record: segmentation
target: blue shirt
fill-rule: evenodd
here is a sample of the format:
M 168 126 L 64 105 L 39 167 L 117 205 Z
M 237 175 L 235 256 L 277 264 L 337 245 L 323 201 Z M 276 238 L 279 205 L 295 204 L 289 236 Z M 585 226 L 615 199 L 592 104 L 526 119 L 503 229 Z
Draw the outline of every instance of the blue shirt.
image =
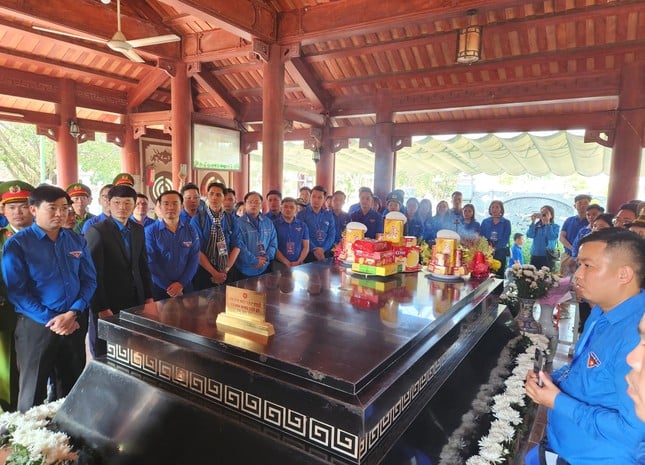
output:
M 471 239 L 469 240 L 475 239 L 479 236 L 481 227 L 480 223 L 472 219 L 471 222 L 467 224 L 464 220 L 459 225 L 458 232 L 461 238 L 466 239 Z
M 0 228 L 3 228 L 9 224 L 7 219 L 4 214 L 0 214 Z
M 199 239 L 200 249 L 203 253 L 207 253 L 208 241 L 209 243 L 212 222 L 209 214 L 205 211 L 200 211 L 191 219 L 190 223 L 197 231 Z M 234 214 L 227 214 L 225 213 L 222 218 L 222 227 L 229 255 L 233 248 L 238 247 L 239 229 L 238 222 Z
M 336 234 L 335 239 L 335 243 L 339 243 L 342 237 L 342 233 L 346 227 L 349 222 L 351 222 L 351 218 L 349 214 L 341 211 L 342 212 L 338 215 L 332 212 L 335 223 Z
M 147 216 L 144 219 L 143 225 L 142 225 L 144 228 L 154 223 L 155 221 L 154 219 Z M 132 215 L 129 219 L 136 223 L 138 222 L 136 218 Z
M 453 230 L 458 232 L 463 230 L 464 217 L 462 212 L 455 212 L 454 209 L 450 209 L 446 214 L 443 219 L 444 229 L 448 229 Z
M 525 264 L 524 263 L 523 252 L 523 247 L 516 244 L 511 245 L 511 257 L 509 262 L 508 265 L 509 269 L 516 261 L 521 265 Z
M 407 236 L 414 236 L 421 239 L 424 235 L 424 227 L 423 223 L 416 213 L 412 219 L 408 218 L 404 228 L 404 234 Z
M 380 214 L 373 209 L 370 209 L 367 214 L 363 214 L 362 210 L 359 207 L 359 210 L 351 214 L 350 218 L 352 222 L 359 222 L 367 227 L 365 234 L 366 239 L 367 238 L 375 239 L 377 234 L 383 233 L 383 227 L 384 219 Z
M 153 283 L 164 290 L 171 284 L 178 281 L 184 288 L 189 285 L 199 266 L 199 258 L 200 244 L 197 231 L 193 225 L 179 222 L 175 233 L 167 228 L 163 220 L 159 219 L 145 228 L 145 236 L 149 267 Z
M 627 384 L 625 377 L 630 370 L 625 357 L 640 341 L 637 327 L 645 308 L 645 294 L 642 290 L 638 295 L 630 298 L 605 313 L 597 306 L 593 308 L 581 336 L 572 363 L 551 374 L 555 384 L 563 391 L 556 396 L 553 409 L 548 410 L 547 433 L 548 441 L 553 450 L 570 463 L 578 465 L 629 464 L 634 463 L 639 443 L 645 439 L 645 423 L 636 417 L 633 400 L 627 395 Z
M 297 214 L 297 218 L 304 222 L 308 226 L 310 237 L 310 251 L 317 247 L 321 248 L 326 252 L 330 251 L 335 242 L 336 234 L 335 223 L 333 214 L 330 210 L 321 209 L 319 213 L 315 213 L 310 205 Z
M 111 217 L 105 214 L 106 213 L 101 213 L 100 215 L 94 216 L 90 218 L 84 223 L 82 228 L 81 230 L 81 234 L 84 235 L 89 227 L 96 223 L 103 221 L 108 218 L 110 218 Z
M 278 249 L 291 263 L 299 259 L 303 246 L 302 241 L 310 239 L 307 225 L 295 217 L 292 222 L 288 224 L 281 216 L 273 222 L 276 231 L 278 244 Z
M 257 218 L 252 218 L 246 212 L 239 220 L 239 244 L 240 252 L 235 264 L 239 271 L 246 276 L 256 276 L 262 274 L 270 266 L 270 262 L 274 259 L 278 244 L 276 231 L 272 221 L 260 214 Z M 261 268 L 257 268 L 259 256 L 265 256 L 268 260 Z
M 571 257 L 577 257 L 579 252 L 580 242 L 585 236 L 591 233 L 591 227 L 588 225 L 580 229 L 580 230 L 575 238 L 571 243 L 572 244 Z
M 193 217 L 191 217 L 185 209 L 182 209 L 180 213 L 180 221 L 186 224 L 190 224 Z M 197 215 L 198 214 L 194 215 L 197 216 Z
M 562 227 L 562 231 L 566 233 L 566 239 L 572 244 L 581 228 L 589 224 L 585 216 L 581 219 L 576 215 L 570 217 L 566 219 Z M 565 251 L 571 256 L 572 250 L 565 247 Z
M 534 239 L 531 246 L 531 256 L 547 256 L 547 250 L 551 250 L 556 248 L 559 235 L 559 225 L 553 223 L 543 224 L 541 222 L 531 223 L 527 231 L 527 237 Z
M 15 311 L 22 314 L 39 323 L 45 324 L 53 318 L 70 310 L 86 311 L 97 285 L 95 268 L 92 261 L 90 251 L 84 238 L 70 230 L 61 229 L 56 241 L 52 241 L 38 225 L 35 223 L 10 237 L 5 244 L 2 256 L 2 273 L 7 287 L 9 300 L 15 305 Z
M 510 221 L 503 217 L 500 217 L 498 224 L 494 224 L 492 217 L 488 217 L 482 221 L 480 229 L 480 235 L 486 238 L 495 250 L 502 249 L 508 247 L 511 233 L 511 225 Z
M 280 212 L 279 212 L 276 214 L 270 211 L 266 211 L 268 212 L 263 216 L 274 222 L 281 216 Z

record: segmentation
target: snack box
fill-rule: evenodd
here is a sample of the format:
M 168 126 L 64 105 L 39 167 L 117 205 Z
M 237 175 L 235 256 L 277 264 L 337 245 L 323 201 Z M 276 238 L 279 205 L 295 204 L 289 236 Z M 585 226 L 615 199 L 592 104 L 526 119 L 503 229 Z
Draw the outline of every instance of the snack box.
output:
M 377 252 L 370 252 L 362 250 L 356 250 L 354 254 L 356 262 L 363 264 L 374 266 L 381 266 L 389 264 L 394 263 L 395 259 L 393 250 L 388 250 Z
M 435 254 L 438 256 L 443 255 L 445 261 L 443 265 L 449 267 L 455 266 L 456 253 L 458 244 L 456 239 L 444 238 L 437 238 L 435 245 Z
M 372 266 L 356 263 L 352 263 L 352 271 L 367 274 L 379 276 L 387 276 L 402 272 L 402 266 L 395 263 L 383 266 Z
M 404 221 L 397 219 L 393 219 L 385 218 L 384 223 L 384 239 L 390 242 L 394 245 L 403 245 L 404 241 L 404 237 L 403 233 L 404 229 Z
M 360 279 L 352 277 L 351 280 L 351 284 L 360 288 L 366 288 L 373 289 L 378 292 L 384 292 L 393 290 L 401 285 L 400 279 L 396 278 L 386 281 L 371 279 Z
M 359 250 L 367 252 L 379 252 L 389 250 L 391 250 L 391 243 L 387 241 L 379 241 L 371 239 L 362 239 L 356 241 L 352 244 L 352 248 L 355 252 Z

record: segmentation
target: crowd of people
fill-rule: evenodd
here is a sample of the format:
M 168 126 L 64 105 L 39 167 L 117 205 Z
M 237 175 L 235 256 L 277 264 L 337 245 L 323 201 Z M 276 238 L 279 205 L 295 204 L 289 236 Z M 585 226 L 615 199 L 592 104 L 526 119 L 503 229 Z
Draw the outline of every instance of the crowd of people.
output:
M 527 395 L 550 410 L 545 443 L 527 458 L 527 463 L 549 463 L 554 454 L 561 463 L 632 463 L 645 434 L 645 424 L 635 416 L 645 417 L 645 375 L 640 374 L 645 351 L 636 328 L 645 310 L 643 299 L 645 215 L 638 215 L 643 205 L 635 201 L 623 204 L 615 214 L 608 213 L 588 195 L 578 195 L 573 202 L 577 213 L 558 226 L 553 206 L 546 205 L 532 215 L 526 234 L 516 233 L 511 244 L 511 226 L 500 200 L 491 201 L 485 218 L 479 223 L 473 203 L 464 205 L 462 192 L 451 193 L 451 204 L 440 200 L 433 215 L 430 200 L 409 198 L 399 189 L 388 194 L 383 208 L 368 186 L 358 189 L 359 202 L 344 210 L 346 195 L 341 190 L 328 194 L 323 186 L 301 187 L 297 197 L 283 197 L 280 191 L 247 192 L 238 202 L 238 193 L 219 182 L 210 182 L 204 194 L 192 182 L 160 194 L 155 201 L 155 219 L 149 216 L 149 198 L 135 191 L 133 176 L 123 172 L 99 191 L 102 212 L 95 216 L 87 211 L 93 192 L 80 182 L 63 189 L 49 185 L 34 187 L 18 180 L 0 184 L 0 200 L 4 208 L 0 238 L 2 249 L 2 277 L 0 294 L 0 401 L 2 408 L 24 411 L 46 400 L 48 389 L 58 398 L 67 394 L 85 366 L 85 344 L 94 357 L 106 353 L 105 342 L 98 337 L 98 321 L 124 309 L 278 270 L 283 272 L 301 264 L 330 258 L 349 221 L 366 225 L 366 238 L 377 238 L 383 231 L 384 215 L 397 210 L 406 216 L 405 234 L 432 242 L 440 229 L 453 229 L 466 241 L 484 236 L 503 265 L 523 262 L 523 237 L 531 238 L 530 263 L 553 269 L 559 260 L 561 274 L 574 274 L 578 296 L 586 303 L 589 316 L 570 366 L 551 374 L 527 374 Z M 645 334 L 645 318 L 641 323 L 641 334 Z M 565 249 L 559 256 L 558 241 Z

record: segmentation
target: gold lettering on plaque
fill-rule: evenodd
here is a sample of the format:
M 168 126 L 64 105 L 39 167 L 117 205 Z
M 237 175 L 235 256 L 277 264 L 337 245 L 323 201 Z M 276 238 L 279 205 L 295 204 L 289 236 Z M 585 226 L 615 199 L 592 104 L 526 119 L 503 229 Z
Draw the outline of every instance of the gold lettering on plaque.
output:
M 226 291 L 226 305 L 225 312 L 219 314 L 216 321 L 218 328 L 224 331 L 229 328 L 267 336 L 273 335 L 275 331 L 271 323 L 266 322 L 266 294 L 231 286 L 227 286 Z

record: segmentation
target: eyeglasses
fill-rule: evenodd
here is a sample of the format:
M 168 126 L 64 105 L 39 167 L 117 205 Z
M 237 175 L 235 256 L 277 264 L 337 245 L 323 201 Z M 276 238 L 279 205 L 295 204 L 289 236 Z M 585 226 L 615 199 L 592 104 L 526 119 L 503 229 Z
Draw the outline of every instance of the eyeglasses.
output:
M 261 201 L 259 200 L 247 200 L 247 202 L 246 203 L 250 205 L 260 205 L 261 203 Z

